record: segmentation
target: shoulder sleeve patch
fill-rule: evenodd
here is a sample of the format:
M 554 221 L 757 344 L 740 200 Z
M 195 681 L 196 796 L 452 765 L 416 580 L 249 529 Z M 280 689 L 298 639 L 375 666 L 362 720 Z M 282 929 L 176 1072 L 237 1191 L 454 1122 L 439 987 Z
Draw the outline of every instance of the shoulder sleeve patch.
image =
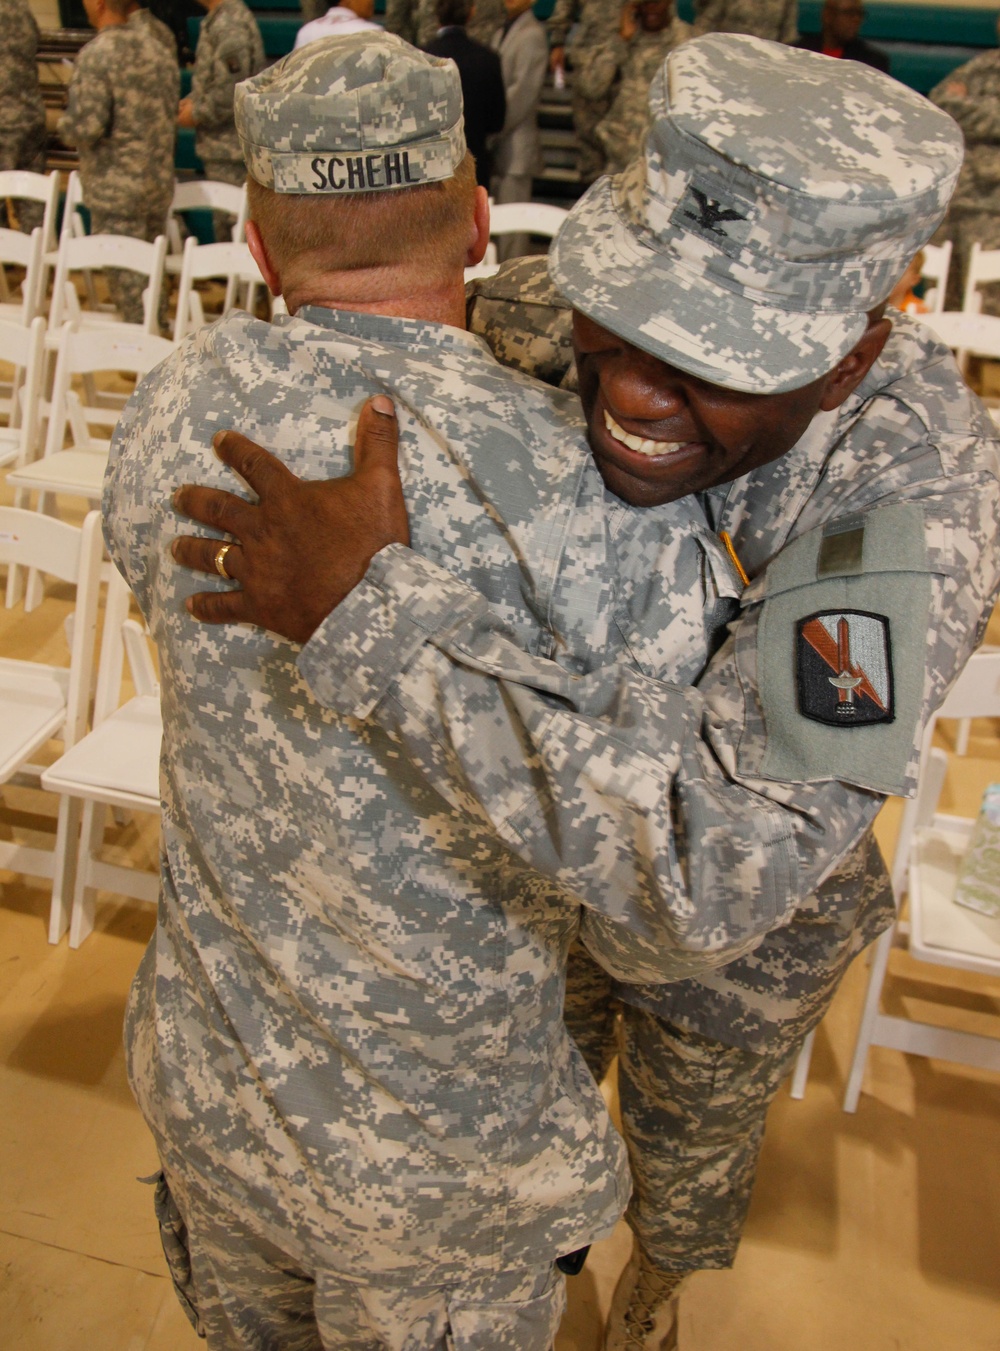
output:
M 768 567 L 764 588 L 754 587 L 757 598 L 764 592 L 757 639 L 757 678 L 766 732 L 761 745 L 741 758 L 741 769 L 778 781 L 803 782 L 836 779 L 883 793 L 908 793 L 925 683 L 933 568 L 927 557 L 924 514 L 919 504 L 905 503 L 882 508 L 845 522 L 833 522 L 794 541 Z

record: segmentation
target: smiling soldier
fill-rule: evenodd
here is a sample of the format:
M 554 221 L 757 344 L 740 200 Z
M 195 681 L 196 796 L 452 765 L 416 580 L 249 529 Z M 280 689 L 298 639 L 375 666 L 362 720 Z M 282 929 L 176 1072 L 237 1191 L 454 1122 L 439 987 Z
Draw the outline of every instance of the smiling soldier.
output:
M 203 621 L 248 621 L 309 637 L 303 651 L 314 689 L 331 708 L 381 726 L 442 797 L 491 827 L 529 865 L 581 896 L 596 884 L 618 888 L 621 903 L 653 886 L 673 893 L 684 914 L 682 948 L 693 957 L 715 949 L 750 912 L 771 931 L 754 951 L 714 971 L 655 986 L 612 985 L 580 950 L 571 965 L 568 1021 L 598 1078 L 617 1044 L 623 1117 L 636 1189 L 628 1216 L 637 1239 L 613 1305 L 606 1347 L 656 1351 L 677 1345 L 677 1288 L 688 1271 L 731 1264 L 745 1218 L 767 1107 L 853 956 L 893 919 L 887 874 L 869 829 L 886 793 L 912 793 L 922 728 L 979 640 L 998 588 L 996 430 L 944 349 L 910 317 L 885 313 L 885 297 L 942 216 L 962 160 L 958 128 L 926 102 L 876 71 L 744 37 L 712 35 L 674 51 L 650 88 L 651 130 L 644 155 L 617 178 L 599 180 L 575 207 L 550 253 L 551 285 L 541 260 L 523 260 L 482 286 L 471 320 L 504 360 L 556 383 L 568 381 L 573 344 L 592 454 L 612 495 L 643 508 L 615 538 L 624 564 L 641 559 L 652 595 L 672 584 L 656 542 L 655 508 L 694 495 L 746 569 L 741 615 L 692 690 L 664 681 L 654 635 L 629 646 L 642 674 L 622 668 L 601 697 L 550 662 L 518 652 L 498 620 L 488 635 L 462 617 L 472 597 L 444 568 L 418 574 L 398 532 L 374 542 L 346 508 L 353 480 L 305 485 L 235 432 L 220 438 L 219 453 L 259 493 L 259 507 L 225 493 L 181 494 L 183 511 L 232 534 L 230 570 L 240 589 L 193 596 L 189 609 Z M 660 794 L 639 804 L 615 760 L 616 747 L 642 743 Z M 174 552 L 189 565 L 210 572 L 219 540 L 180 540 Z M 300 506 L 323 488 L 323 529 L 299 530 Z

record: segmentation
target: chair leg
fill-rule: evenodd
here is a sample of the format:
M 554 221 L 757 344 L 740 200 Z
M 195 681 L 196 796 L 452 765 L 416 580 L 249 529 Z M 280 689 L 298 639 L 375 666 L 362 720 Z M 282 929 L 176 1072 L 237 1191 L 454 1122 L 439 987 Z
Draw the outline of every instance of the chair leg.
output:
M 844 1098 L 843 1110 L 851 1114 L 857 1110 L 868 1053 L 872 1039 L 890 954 L 893 946 L 895 930 L 895 925 L 881 935 L 876 942 L 862 1016 Z
M 60 798 L 55 847 L 52 892 L 50 907 L 48 941 L 52 944 L 58 943 L 70 924 L 70 897 L 73 892 L 76 877 L 77 843 L 80 828 L 82 804 L 79 799 L 64 795 Z
M 105 806 L 88 800 L 84 806 L 72 909 L 69 944 L 72 949 L 78 948 L 93 929 L 95 912 L 96 890 L 90 883 L 90 864 L 100 851 L 104 832 Z
M 971 727 L 971 718 L 964 718 L 959 721 L 955 743 L 955 753 L 959 756 L 963 756 L 967 754 Z
M 799 1100 L 803 1099 L 809 1073 L 816 1031 L 815 1027 L 806 1038 L 798 1055 L 790 1089 L 790 1096 L 794 1099 Z

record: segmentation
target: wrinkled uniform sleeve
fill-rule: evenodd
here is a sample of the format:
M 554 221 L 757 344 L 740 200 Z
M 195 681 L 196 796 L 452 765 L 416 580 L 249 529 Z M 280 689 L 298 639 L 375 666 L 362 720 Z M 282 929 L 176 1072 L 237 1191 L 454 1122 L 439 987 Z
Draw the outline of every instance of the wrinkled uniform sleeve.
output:
M 245 26 L 224 16 L 224 22 L 217 22 L 207 33 L 203 25 L 203 34 L 210 39 L 209 51 L 202 56 L 200 39 L 193 78 L 191 94 L 196 125 L 207 130 L 227 126 L 234 121 L 234 92 L 236 84 L 254 75 L 258 63 L 251 32 Z
M 930 92 L 929 99 L 958 122 L 968 143 L 1000 142 L 1000 52 L 985 53 L 953 71 Z M 950 93 L 949 88 L 955 84 L 964 84 L 968 90 L 966 94 Z
M 58 124 L 58 135 L 67 145 L 86 148 L 94 145 L 109 133 L 113 111 L 113 94 L 102 51 L 107 44 L 95 40 L 86 46 L 79 54 L 68 96 L 67 107 Z
M 604 43 L 577 54 L 574 83 L 584 97 L 596 100 L 604 98 L 610 91 L 628 57 L 628 46 L 620 36 L 616 35 Z

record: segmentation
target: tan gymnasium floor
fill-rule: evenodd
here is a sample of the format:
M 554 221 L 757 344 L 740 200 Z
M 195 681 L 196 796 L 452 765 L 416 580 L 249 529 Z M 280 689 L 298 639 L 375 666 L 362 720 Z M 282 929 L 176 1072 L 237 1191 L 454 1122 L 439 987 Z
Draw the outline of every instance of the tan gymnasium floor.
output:
M 876 1048 L 857 1116 L 839 1109 L 866 977 L 863 959 L 851 971 L 819 1034 L 806 1098 L 794 1103 L 784 1088 L 772 1108 L 747 1234 L 733 1271 L 697 1275 L 683 1301 L 680 1351 L 1000 1351 L 1000 1077 Z M 162 1260 L 145 1178 L 157 1168 L 153 1146 L 127 1088 L 121 1043 L 122 1014 L 129 982 L 154 924 L 151 910 L 106 895 L 99 906 L 96 931 L 78 951 L 46 944 L 47 886 L 0 873 L 0 1351 L 191 1351 L 199 1345 L 173 1295 Z M 935 1003 L 941 974 L 960 1003 L 955 1025 L 1000 1034 L 1000 983 L 923 969 L 900 952 L 893 959 L 892 1003 L 913 1010 Z M 621 1224 L 612 1239 L 596 1246 L 583 1274 L 569 1281 L 569 1306 L 556 1351 L 598 1351 L 601 1319 L 628 1249 L 628 1231 Z M 16 656 L 59 643 L 64 602 L 50 587 L 51 602 L 29 617 L 0 609 L 0 652 Z M 1000 777 L 1000 727 L 976 722 L 970 752 L 957 779 L 959 809 L 974 812 L 983 784 Z M 132 823 L 117 833 L 116 845 L 153 863 L 154 828 Z M 20 822 L 38 826 L 44 799 L 11 792 L 7 803 L 29 810 Z M 899 804 L 889 803 L 878 822 L 884 849 L 891 848 Z M 1000 642 L 1000 624 L 994 619 L 990 637 Z M 0 503 L 12 496 L 0 481 Z

